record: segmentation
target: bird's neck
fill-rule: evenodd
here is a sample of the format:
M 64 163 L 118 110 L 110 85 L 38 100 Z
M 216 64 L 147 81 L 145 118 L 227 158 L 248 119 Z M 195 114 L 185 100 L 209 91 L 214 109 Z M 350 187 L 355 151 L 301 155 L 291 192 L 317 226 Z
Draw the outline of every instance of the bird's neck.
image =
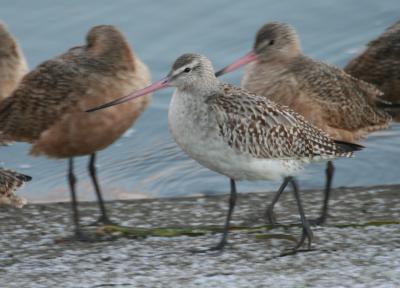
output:
M 219 86 L 214 86 L 202 85 L 198 87 L 191 87 L 177 88 L 174 93 L 171 101 L 170 108 L 178 113 L 195 115 L 207 113 L 209 107 L 208 100 L 212 95 L 216 95 L 219 91 Z
M 183 93 L 189 95 L 193 98 L 194 98 L 198 101 L 202 101 L 206 100 L 209 96 L 210 95 L 215 94 L 215 92 L 219 91 L 220 87 L 220 82 L 214 77 L 215 78 L 205 79 L 201 80 L 194 83 L 193 84 L 182 87 L 178 87 L 177 90 L 179 93 Z
M 286 72 L 288 68 L 290 63 L 289 59 L 282 58 L 276 59 L 270 58 L 272 59 L 264 59 L 263 61 L 259 61 L 251 63 L 246 69 L 245 76 L 244 78 L 250 78 L 254 80 L 265 82 L 265 79 L 267 79 L 271 82 L 276 81 Z

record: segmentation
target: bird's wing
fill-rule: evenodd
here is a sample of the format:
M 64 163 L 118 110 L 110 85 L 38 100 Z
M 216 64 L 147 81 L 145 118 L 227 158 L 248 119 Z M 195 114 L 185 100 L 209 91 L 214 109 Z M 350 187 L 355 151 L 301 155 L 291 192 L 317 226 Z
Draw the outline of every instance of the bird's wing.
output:
M 45 62 L 26 75 L 13 93 L 0 104 L 0 142 L 5 140 L 26 141 L 33 141 L 39 137 L 42 132 L 52 125 L 69 109 L 73 108 L 78 101 L 84 90 L 85 85 L 79 84 L 82 80 L 82 74 L 76 66 L 67 63 L 62 59 L 57 58 Z
M 288 159 L 321 157 L 344 156 L 350 156 L 349 151 L 345 151 L 322 131 L 305 121 L 303 117 L 286 107 L 277 104 L 267 99 L 248 92 L 228 84 L 224 84 L 221 88 L 221 92 L 211 96 L 208 100 L 213 113 L 216 117 L 220 134 L 230 147 L 243 153 L 248 153 L 257 158 L 271 158 Z
M 15 194 L 15 190 L 20 187 L 26 182 L 31 180 L 31 177 L 11 170 L 0 168 L 0 203 L 9 204 L 16 207 L 21 207 L 25 204 L 26 200 L 16 195 Z
M 376 105 L 377 99 L 382 96 L 382 93 L 372 85 L 357 79 L 347 74 L 343 71 L 335 67 L 305 57 L 302 61 L 298 62 L 293 65 L 294 76 L 296 80 L 300 92 L 304 93 L 314 101 L 319 104 L 324 112 L 325 121 L 332 127 L 339 127 L 350 131 L 366 127 L 387 124 L 390 120 L 390 116 Z M 308 73 L 303 73 L 305 69 Z
M 381 35 L 369 43 L 367 49 L 348 63 L 344 69 L 348 73 L 353 76 L 375 85 L 384 91 L 385 93 L 391 95 L 385 95 L 385 99 L 395 100 L 399 100 L 400 96 L 397 92 L 400 88 L 400 68 L 400 20 L 390 27 Z

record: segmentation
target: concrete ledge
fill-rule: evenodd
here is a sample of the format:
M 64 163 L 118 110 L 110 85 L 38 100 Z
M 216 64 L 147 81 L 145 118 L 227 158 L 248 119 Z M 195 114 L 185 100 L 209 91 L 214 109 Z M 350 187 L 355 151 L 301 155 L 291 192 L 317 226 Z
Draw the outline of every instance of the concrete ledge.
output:
M 250 229 L 232 231 L 230 239 L 230 245 L 224 253 L 191 254 L 191 248 L 207 248 L 218 242 L 219 233 L 207 233 L 193 237 L 186 236 L 172 237 L 149 237 L 141 239 L 120 238 L 116 240 L 92 243 L 60 242 L 54 241 L 71 235 L 69 203 L 27 205 L 23 210 L 1 208 L 0 281 L 2 287 L 357 287 L 400 287 L 400 225 L 396 224 L 400 219 L 400 186 L 381 186 L 365 188 L 340 188 L 333 192 L 330 212 L 332 216 L 327 226 L 314 228 L 313 251 L 284 257 L 277 257 L 283 250 L 291 248 L 294 244 L 288 237 L 274 237 L 280 235 L 298 237 L 301 231 L 296 225 L 277 228 L 272 230 L 251 232 L 252 228 L 265 225 L 262 213 L 272 197 L 271 193 L 259 194 L 240 194 L 232 225 Z M 123 225 L 134 227 L 195 227 L 222 226 L 227 208 L 227 196 L 218 197 L 163 199 L 109 202 L 108 206 L 113 219 Z M 299 222 L 293 195 L 288 191 L 283 196 L 276 209 L 278 221 L 285 223 Z M 303 191 L 303 200 L 308 218 L 315 217 L 319 211 L 322 199 L 322 191 Z M 97 213 L 96 203 L 82 203 L 80 207 L 86 223 L 93 221 Z

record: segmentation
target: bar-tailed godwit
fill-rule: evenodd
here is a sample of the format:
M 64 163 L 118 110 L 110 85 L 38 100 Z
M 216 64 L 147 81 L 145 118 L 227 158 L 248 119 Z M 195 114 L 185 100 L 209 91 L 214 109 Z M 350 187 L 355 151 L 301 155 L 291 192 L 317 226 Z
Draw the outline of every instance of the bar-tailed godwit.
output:
M 173 137 L 179 146 L 191 157 L 204 166 L 229 178 L 231 188 L 228 213 L 222 238 L 218 245 L 212 249 L 223 249 L 227 241 L 230 220 L 236 203 L 236 180 L 266 180 L 282 178 L 288 183 L 292 183 L 294 190 L 303 226 L 302 236 L 295 250 L 303 244 L 306 238 L 311 245 L 312 233 L 303 211 L 297 185 L 293 177 L 299 172 L 305 163 L 342 157 L 349 157 L 354 150 L 359 150 L 362 146 L 333 140 L 325 133 L 304 120 L 299 114 L 264 97 L 253 94 L 234 86 L 220 82 L 215 76 L 212 64 L 205 56 L 194 54 L 184 54 L 176 60 L 166 78 L 130 95 L 89 110 L 90 112 L 121 103 L 160 89 L 171 86 L 176 88 L 169 107 L 169 126 Z
M 100 222 L 106 223 L 110 222 L 106 212 L 97 178 L 95 162 L 96 152 L 105 148 L 114 142 L 127 130 L 143 111 L 149 102 L 149 95 L 130 103 L 94 114 L 85 113 L 86 109 L 117 98 L 144 87 L 150 83 L 148 69 L 132 51 L 127 41 L 121 32 L 113 26 L 103 25 L 94 27 L 88 32 L 85 45 L 72 48 L 65 53 L 41 64 L 25 76 L 16 90 L 0 104 L 0 136 L 1 140 L 27 141 L 33 144 L 30 153 L 34 155 L 44 155 L 54 158 L 69 158 L 68 178 L 70 187 L 76 236 L 84 240 L 84 236 L 80 229 L 75 188 L 76 182 L 73 159 L 77 156 L 90 155 L 88 169 L 94 186 L 101 212 Z
M 22 78 L 28 71 L 26 60 L 16 40 L 8 31 L 5 24 L 0 21 L 0 102 L 10 95 L 13 90 L 15 89 Z M 8 169 L 0 168 L 0 204 L 5 204 L 20 208 L 27 203 L 25 199 L 15 194 L 16 189 L 22 186 L 24 182 L 30 181 L 31 177 Z M 6 141 L 0 141 L 0 145 L 5 144 Z
M 294 28 L 284 23 L 274 22 L 265 24 L 257 33 L 252 51 L 232 64 L 217 72 L 217 76 L 230 72 L 250 62 L 242 79 L 241 87 L 262 96 L 278 103 L 289 107 L 303 116 L 309 121 L 335 139 L 347 142 L 357 141 L 372 131 L 387 128 L 391 118 L 389 114 L 376 106 L 382 102 L 379 97 L 383 94 L 373 86 L 369 84 L 354 78 L 337 68 L 310 58 L 302 54 L 299 38 Z M 321 215 L 315 220 L 316 224 L 323 224 L 326 220 L 328 213 L 328 205 L 334 168 L 332 161 L 327 161 L 326 182 L 324 202 Z M 274 205 L 279 198 L 279 192 L 267 209 L 267 215 L 270 221 L 274 223 L 273 210 Z

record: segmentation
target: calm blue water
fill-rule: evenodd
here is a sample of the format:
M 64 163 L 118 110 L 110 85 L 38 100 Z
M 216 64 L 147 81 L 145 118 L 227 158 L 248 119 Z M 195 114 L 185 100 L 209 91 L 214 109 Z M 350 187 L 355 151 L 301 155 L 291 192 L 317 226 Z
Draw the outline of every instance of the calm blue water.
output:
M 100 24 L 112 24 L 118 26 L 129 40 L 138 56 L 150 66 L 154 80 L 164 76 L 172 63 L 180 54 L 187 52 L 200 52 L 210 57 L 217 68 L 229 63 L 250 49 L 256 31 L 265 22 L 275 20 L 285 21 L 295 26 L 299 32 L 305 53 L 341 67 L 371 39 L 378 35 L 400 16 L 400 4 L 399 0 L 387 1 L 336 1 L 261 1 L 182 1 L 62 1 L 14 1 L 1 1 L 0 17 L 19 40 L 31 68 L 43 61 L 63 52 L 69 48 L 83 42 L 86 33 L 92 26 Z M 104 193 L 108 199 L 226 193 L 228 188 L 228 179 L 205 169 L 184 155 L 170 138 L 167 125 L 167 111 L 171 90 L 154 94 L 152 104 L 129 132 L 116 143 L 100 153 L 98 164 Z M 337 173 L 334 182 L 335 186 L 371 185 L 396 183 L 400 182 L 400 125 L 395 125 L 390 130 L 371 135 L 364 143 L 369 148 L 357 154 L 357 159 L 336 160 Z M 68 199 L 69 195 L 65 179 L 66 162 L 62 160 L 49 160 L 45 158 L 32 158 L 26 155 L 30 145 L 20 143 L 1 149 L 1 158 L 4 166 L 14 168 L 33 176 L 34 180 L 19 193 L 33 201 L 52 201 Z M 319 188 L 324 182 L 323 164 L 310 166 L 299 180 L 303 188 Z M 77 160 L 77 171 L 80 182 L 80 199 L 93 199 L 93 192 L 85 170 L 87 158 Z M 258 183 L 242 182 L 238 187 L 240 191 L 273 191 L 279 186 L 277 182 L 262 182 Z M 227 81 L 239 84 L 241 72 L 237 72 L 223 78 Z

